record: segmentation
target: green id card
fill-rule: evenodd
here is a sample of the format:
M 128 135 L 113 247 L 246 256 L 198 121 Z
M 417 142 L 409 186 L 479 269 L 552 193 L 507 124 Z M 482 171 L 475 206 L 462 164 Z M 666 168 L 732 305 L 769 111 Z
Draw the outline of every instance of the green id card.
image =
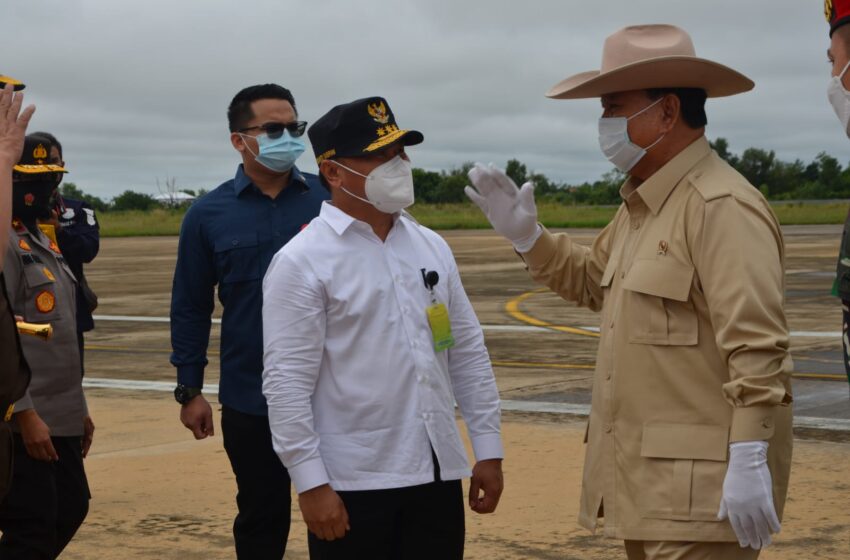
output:
M 450 320 L 446 306 L 442 303 L 434 303 L 426 308 L 427 317 L 432 331 L 432 335 L 434 343 L 434 349 L 438 352 L 454 347 L 455 341 L 452 335 Z

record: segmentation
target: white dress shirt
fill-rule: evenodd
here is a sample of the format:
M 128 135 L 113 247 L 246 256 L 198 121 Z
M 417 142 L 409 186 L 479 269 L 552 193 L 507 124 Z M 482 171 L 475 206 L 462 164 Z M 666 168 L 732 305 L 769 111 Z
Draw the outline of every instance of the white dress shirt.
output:
M 466 423 L 477 461 L 504 457 L 500 434 L 500 401 L 480 325 L 462 286 L 453 256 L 444 239 L 401 212 L 383 243 L 369 227 L 325 201 L 319 216 L 276 254 L 265 276 L 263 287 L 264 372 L 262 390 L 267 400 L 274 448 L 288 470 L 298 493 L 328 483 L 336 490 L 377 490 L 425 484 L 435 481 L 432 448 L 439 462 L 441 480 L 454 480 L 470 476 L 469 465 L 455 419 L 454 404 L 456 400 Z M 440 274 L 434 296 L 448 307 L 455 347 L 436 353 L 426 311 L 432 297 L 422 278 L 422 268 Z

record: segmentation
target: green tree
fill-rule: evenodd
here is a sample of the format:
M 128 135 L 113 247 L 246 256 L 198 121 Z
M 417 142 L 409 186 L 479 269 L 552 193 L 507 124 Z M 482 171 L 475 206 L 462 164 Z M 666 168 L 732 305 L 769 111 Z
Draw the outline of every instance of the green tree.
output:
M 140 193 L 129 190 L 127 190 L 114 198 L 112 202 L 112 209 L 117 211 L 126 210 L 138 210 L 147 211 L 159 206 L 159 204 L 151 195 L 144 193 Z
M 511 159 L 507 163 L 505 170 L 505 174 L 509 176 L 518 187 L 522 185 L 530 179 L 526 165 L 515 159 Z
M 89 204 L 95 211 L 100 212 L 106 211 L 108 209 L 108 205 L 102 198 L 84 193 L 74 182 L 65 182 L 60 187 L 59 191 L 62 196 L 66 198 L 83 201 Z
M 440 202 L 437 199 L 437 193 L 442 177 L 439 172 L 428 171 L 418 168 L 413 168 L 412 172 L 416 199 L 421 202 L 432 203 Z

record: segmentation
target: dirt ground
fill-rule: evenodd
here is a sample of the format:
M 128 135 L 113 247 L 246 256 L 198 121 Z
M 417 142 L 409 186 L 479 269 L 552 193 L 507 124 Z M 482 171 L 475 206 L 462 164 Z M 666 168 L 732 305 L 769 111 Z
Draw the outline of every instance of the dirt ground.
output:
M 98 429 L 87 467 L 94 497 L 89 518 L 62 558 L 234 558 L 230 528 L 235 509 L 235 484 L 219 437 L 196 443 L 178 422 L 178 407 L 167 392 L 89 389 L 89 401 Z M 580 559 L 624 558 L 620 543 L 589 535 L 575 524 L 583 453 L 583 421 L 555 415 L 505 413 L 504 420 L 506 488 L 498 513 L 491 516 L 468 515 L 467 559 Z M 818 409 L 838 418 L 850 418 L 847 381 L 840 381 L 842 366 L 839 352 L 840 307 L 828 293 L 841 229 L 831 226 L 785 228 L 788 258 L 787 310 L 791 331 L 834 333 L 791 337 L 798 373 L 821 377 L 794 379 L 816 389 Z M 850 486 L 846 473 L 850 460 L 850 444 L 822 439 L 797 439 L 789 502 L 781 535 L 762 559 L 850 558 Z M 549 325 L 584 327 L 597 326 L 597 317 L 545 293 L 526 294 L 536 289 L 508 244 L 491 232 L 444 232 L 456 255 L 466 288 L 483 325 L 524 325 L 522 318 L 505 310 L 511 299 L 523 298 L 514 310 Z M 589 390 L 597 339 L 587 333 L 487 331 L 486 336 L 501 393 L 505 399 L 584 401 Z M 90 283 L 100 296 L 99 315 L 167 317 L 177 238 L 103 239 L 100 256 L 87 270 Z M 167 323 L 101 320 L 87 338 L 87 377 L 174 382 Z M 288 559 L 306 559 L 306 531 L 295 505 Z M 218 329 L 214 325 L 207 382 L 218 381 Z M 595 233 L 587 230 L 572 232 L 579 242 L 589 243 Z

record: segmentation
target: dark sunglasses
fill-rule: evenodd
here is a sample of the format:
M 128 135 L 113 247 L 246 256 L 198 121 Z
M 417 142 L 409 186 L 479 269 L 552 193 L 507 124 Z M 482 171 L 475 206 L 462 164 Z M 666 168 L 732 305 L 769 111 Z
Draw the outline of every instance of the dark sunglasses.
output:
M 243 132 L 254 129 L 261 129 L 271 139 L 275 139 L 280 138 L 286 129 L 292 137 L 299 137 L 303 135 L 306 129 L 308 123 L 305 121 L 294 121 L 289 123 L 270 122 L 255 126 L 240 129 L 239 132 Z

